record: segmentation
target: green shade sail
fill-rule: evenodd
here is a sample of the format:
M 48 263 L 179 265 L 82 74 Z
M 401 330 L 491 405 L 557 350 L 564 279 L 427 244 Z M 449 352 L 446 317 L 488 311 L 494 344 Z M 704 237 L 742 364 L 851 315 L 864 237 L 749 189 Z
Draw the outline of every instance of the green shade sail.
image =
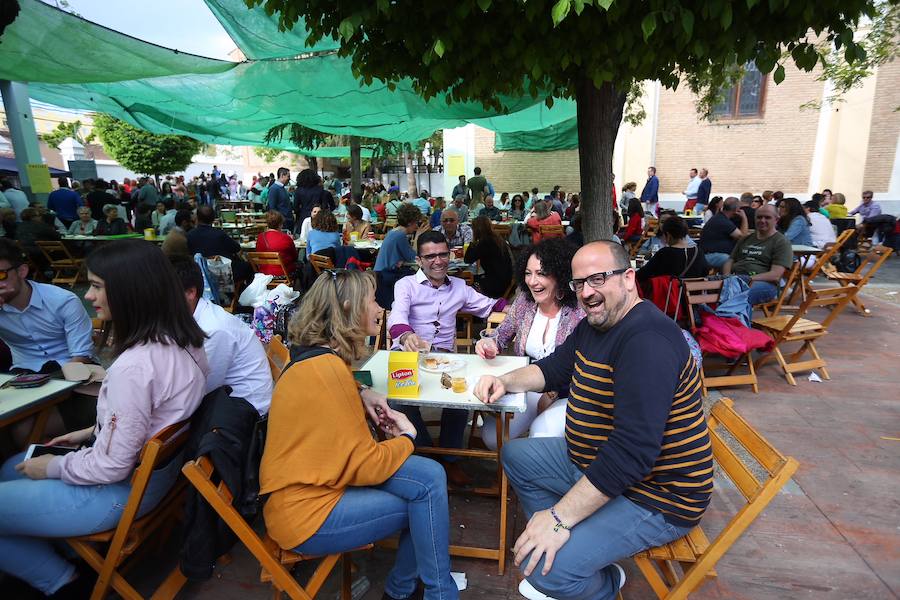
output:
M 508 151 L 537 151 L 541 152 L 574 149 L 578 149 L 578 141 L 577 122 L 576 118 L 571 118 L 560 123 L 541 129 L 530 131 L 503 132 L 497 131 L 495 139 L 495 152 Z
M 20 0 L 20 13 L 14 22 L 7 27 L 0 41 L 0 78 L 13 81 L 76 84 L 130 80 L 184 74 L 222 73 L 233 68 L 234 63 L 185 54 L 136 39 L 90 22 L 35 0 Z
M 279 32 L 276 21 L 261 8 L 248 9 L 241 0 L 207 0 L 207 4 L 249 60 L 239 63 L 202 58 L 170 50 L 112 31 L 35 0 L 20 0 L 21 14 L 0 39 L 0 78 L 28 82 L 32 98 L 62 107 L 106 113 L 151 132 L 186 135 L 210 144 L 257 145 L 307 153 L 287 142 L 265 144 L 264 137 L 270 128 L 292 121 L 325 133 L 371 137 L 400 142 L 414 142 L 430 136 L 435 130 L 473 123 L 504 133 L 544 130 L 575 117 L 575 103 L 558 99 L 551 110 L 532 96 L 501 98 L 508 114 L 486 109 L 479 103 L 448 103 L 443 96 L 426 101 L 413 90 L 409 80 L 400 81 L 393 90 L 378 80 L 367 86 L 352 75 L 350 60 L 337 55 L 338 42 L 328 39 L 307 48 L 305 27 L 301 22 L 290 32 Z

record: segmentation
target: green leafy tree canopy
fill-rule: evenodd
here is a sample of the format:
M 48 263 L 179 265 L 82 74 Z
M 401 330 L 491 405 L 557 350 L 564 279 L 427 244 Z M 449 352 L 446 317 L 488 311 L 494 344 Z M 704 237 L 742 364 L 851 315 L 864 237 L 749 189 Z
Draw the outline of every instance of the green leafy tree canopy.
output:
M 80 120 L 72 122 L 64 122 L 58 123 L 54 129 L 49 133 L 40 135 L 41 140 L 45 141 L 51 148 L 57 148 L 66 138 L 71 137 L 83 145 L 92 142 L 96 135 L 92 132 L 85 136 L 81 132 L 82 124 Z
M 175 135 L 153 134 L 105 114 L 98 114 L 93 117 L 94 129 L 108 154 L 126 168 L 140 174 L 151 174 L 155 176 L 184 170 L 192 161 L 193 156 L 199 152 L 204 144 L 190 137 Z
M 785 77 L 783 61 L 791 59 L 799 68 L 810 72 L 823 57 L 819 41 L 841 51 L 850 64 L 865 58 L 865 50 L 854 40 L 853 31 L 861 16 L 874 16 L 879 0 L 820 0 L 816 3 L 781 0 L 462 0 L 451 2 L 423 2 L 402 0 L 245 0 L 249 6 L 263 5 L 269 14 L 278 13 L 280 27 L 289 29 L 302 17 L 311 33 L 310 44 L 328 36 L 341 41 L 340 54 L 350 57 L 355 74 L 368 84 L 377 78 L 390 84 L 409 77 L 415 90 L 427 99 L 446 93 L 446 101 L 480 101 L 487 107 L 501 108 L 500 96 L 528 94 L 552 104 L 551 96 L 575 98 L 578 106 L 579 159 L 585 239 L 609 238 L 613 234 L 611 201 L 613 146 L 624 113 L 627 93 L 640 81 L 655 80 L 672 89 L 685 79 L 696 90 L 720 89 L 736 66 L 753 61 L 762 73 L 773 72 L 776 84 Z

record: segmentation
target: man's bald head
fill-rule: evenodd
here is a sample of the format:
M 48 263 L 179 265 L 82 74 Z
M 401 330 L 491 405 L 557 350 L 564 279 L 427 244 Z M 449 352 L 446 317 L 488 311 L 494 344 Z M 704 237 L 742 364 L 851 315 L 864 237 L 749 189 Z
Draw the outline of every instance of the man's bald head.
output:
M 773 218 L 777 216 L 776 210 L 774 206 L 767 204 L 765 204 L 756 209 L 756 214 L 766 214 Z
M 575 259 L 580 255 L 589 255 L 603 257 L 603 263 L 609 262 L 610 265 L 608 270 L 614 270 L 628 268 L 631 266 L 630 257 L 628 253 L 622 245 L 613 241 L 602 240 L 589 243 L 585 245 L 576 252 Z

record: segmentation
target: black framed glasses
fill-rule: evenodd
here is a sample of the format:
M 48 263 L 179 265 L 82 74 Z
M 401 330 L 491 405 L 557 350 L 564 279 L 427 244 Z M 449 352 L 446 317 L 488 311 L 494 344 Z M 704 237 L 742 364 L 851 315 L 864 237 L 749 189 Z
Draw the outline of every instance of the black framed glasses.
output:
M 424 255 L 418 255 L 423 260 L 429 262 L 433 262 L 439 259 L 449 260 L 451 254 L 448 250 L 448 252 L 436 253 Z
M 580 293 L 583 289 L 586 282 L 593 290 L 598 290 L 604 286 L 609 277 L 620 274 L 625 273 L 630 267 L 596 273 L 584 278 L 574 279 L 569 282 L 569 287 L 573 292 Z

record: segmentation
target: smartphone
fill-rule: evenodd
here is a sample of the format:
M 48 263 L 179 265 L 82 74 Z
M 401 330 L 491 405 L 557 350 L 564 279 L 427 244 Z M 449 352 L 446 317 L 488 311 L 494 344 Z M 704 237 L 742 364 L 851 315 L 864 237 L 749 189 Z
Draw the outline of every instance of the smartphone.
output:
M 24 458 L 26 460 L 36 457 L 49 454 L 50 455 L 61 456 L 77 450 L 79 449 L 75 447 L 59 446 L 51 446 L 40 444 L 32 444 L 29 447 Z
M 372 387 L 373 381 L 371 371 L 366 370 L 364 371 L 354 371 L 353 374 L 355 380 L 362 384 L 367 386 Z
M 38 387 L 48 382 L 51 377 L 47 374 L 20 374 L 4 383 L 2 387 L 25 388 L 29 388 Z

